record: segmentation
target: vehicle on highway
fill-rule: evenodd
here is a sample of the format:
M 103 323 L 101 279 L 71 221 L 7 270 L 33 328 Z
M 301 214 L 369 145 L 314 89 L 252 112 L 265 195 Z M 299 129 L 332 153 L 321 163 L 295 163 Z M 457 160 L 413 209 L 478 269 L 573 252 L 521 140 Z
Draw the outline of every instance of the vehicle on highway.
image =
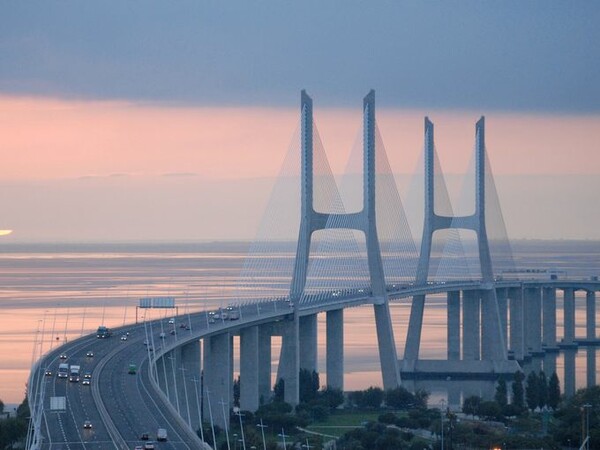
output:
M 59 378 L 68 378 L 69 374 L 69 365 L 66 363 L 61 363 L 59 366 L 57 374 L 58 379 Z
M 91 383 L 91 379 L 87 378 L 84 378 L 82 381 L 82 385 L 87 386 L 89 386 Z
M 167 430 L 163 428 L 158 428 L 157 433 L 157 441 L 167 441 Z
M 45 376 L 52 376 L 52 371 L 48 369 L 46 369 L 45 372 Z
M 143 450 L 143 446 L 136 446 L 135 445 L 134 450 Z
M 86 353 L 86 357 L 94 357 L 94 355 L 93 351 L 89 350 L 91 351 L 89 351 Z
M 131 362 L 128 367 L 128 374 L 134 374 L 134 376 L 137 372 L 137 368 L 136 364 L 132 364 Z
M 127 335 L 122 335 L 120 339 L 122 341 L 127 341 L 128 337 Z
M 162 331 L 159 335 L 159 336 L 161 339 L 165 339 L 166 338 L 166 334 L 163 332 Z
M 90 429 L 92 428 L 92 424 L 90 420 L 85 420 L 83 424 L 83 428 L 86 429 Z
M 69 381 L 72 382 L 79 382 L 80 380 L 80 372 L 81 366 L 79 365 L 71 365 L 69 369 Z
M 212 311 L 211 311 L 209 312 L 208 313 L 208 322 L 210 323 L 214 323 L 216 322 L 215 317 L 216 313 Z
M 98 327 L 97 332 L 97 338 L 107 338 L 111 336 L 112 334 L 111 330 L 107 327 L 103 325 L 102 325 Z
M 173 328 L 170 332 L 171 335 L 176 335 L 176 330 L 174 329 Z
M 84 372 L 83 378 L 86 379 L 91 379 L 92 377 L 91 373 L 90 372 L 86 372 L 85 374 Z
M 146 450 L 153 450 L 155 449 L 155 445 L 153 441 L 149 441 L 145 443 L 143 448 Z
M 140 436 L 140 440 L 147 440 L 145 441 L 149 440 L 149 433 L 142 433 Z
M 231 320 L 238 320 L 239 318 L 239 310 L 236 309 L 232 306 L 228 306 L 227 309 L 227 313 L 230 321 Z
M 175 318 L 173 317 L 168 320 L 168 324 L 175 324 Z
M 67 359 L 67 355 L 63 353 L 62 354 L 61 353 L 59 357 L 62 361 L 63 360 Z
M 156 440 L 160 442 L 161 441 L 166 441 L 167 439 L 167 430 L 163 428 L 159 428 L 157 432 L 156 433 Z

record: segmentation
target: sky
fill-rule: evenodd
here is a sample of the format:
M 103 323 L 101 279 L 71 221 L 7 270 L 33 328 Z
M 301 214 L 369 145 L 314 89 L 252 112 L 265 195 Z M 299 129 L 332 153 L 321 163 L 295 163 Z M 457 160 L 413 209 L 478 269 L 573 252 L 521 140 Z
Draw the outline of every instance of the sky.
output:
M 44 2 L 3 2 L 0 15 L 0 229 L 14 229 L 12 235 L 0 237 L 4 242 L 252 239 L 256 234 L 274 183 L 298 128 L 299 90 L 307 89 L 315 103 L 315 118 L 334 172 L 343 173 L 349 153 L 360 131 L 361 98 L 373 87 L 377 96 L 377 120 L 392 168 L 401 180 L 418 170 L 426 114 L 436 123 L 436 145 L 444 171 L 452 175 L 466 172 L 473 149 L 474 122 L 485 114 L 487 146 L 509 235 L 513 238 L 600 239 L 600 209 L 595 207 L 600 185 L 600 6 L 594 2 L 528 1 L 487 2 L 473 1 L 393 1 L 217 2 Z

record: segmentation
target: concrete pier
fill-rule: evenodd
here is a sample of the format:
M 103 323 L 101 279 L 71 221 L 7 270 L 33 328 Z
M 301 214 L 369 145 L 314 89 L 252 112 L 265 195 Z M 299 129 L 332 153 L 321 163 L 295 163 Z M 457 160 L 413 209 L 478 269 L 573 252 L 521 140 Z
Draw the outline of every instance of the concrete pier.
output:
M 299 328 L 299 342 L 300 346 L 299 359 L 300 368 L 311 371 L 317 371 L 317 314 L 313 314 L 300 317 Z
M 501 328 L 504 339 L 506 345 L 508 345 L 508 288 L 501 288 L 496 290 L 496 295 Z
M 542 305 L 543 327 L 543 334 L 542 338 L 543 344 L 543 349 L 546 351 L 558 351 L 556 336 L 556 288 L 543 288 L 542 295 Z M 552 373 L 548 373 L 549 376 Z
M 478 291 L 463 291 L 463 300 L 462 304 L 463 308 L 463 360 L 480 360 L 480 299 Z
M 258 355 L 258 387 L 259 403 L 267 403 L 271 397 L 271 382 L 272 384 L 271 376 L 272 366 L 271 357 L 272 355 L 271 346 L 272 326 L 267 324 L 259 326 L 258 337 L 258 344 L 259 348 Z
M 344 386 L 344 326 L 343 321 L 344 313 L 343 309 L 328 311 L 326 314 L 326 364 L 327 386 L 330 388 L 343 390 Z
M 514 288 L 509 290 L 510 325 L 510 348 L 514 355 L 514 360 L 522 361 L 525 356 L 524 333 L 524 317 L 523 296 L 523 292 L 521 288 Z
M 596 386 L 596 370 L 597 366 L 596 357 L 596 347 L 589 347 L 585 350 L 587 351 L 586 360 L 586 383 L 587 387 L 591 387 Z
M 566 348 L 564 351 L 564 393 L 566 397 L 571 397 L 575 394 L 576 390 L 576 374 L 575 365 L 576 353 L 576 349 L 570 348 Z
M 590 341 L 596 341 L 596 295 L 595 291 L 587 291 L 586 294 L 586 339 Z
M 299 334 L 299 321 L 297 315 L 294 320 L 288 319 L 282 325 L 282 344 L 278 370 L 278 374 L 284 381 L 285 386 L 284 395 L 284 401 L 294 406 L 299 403 L 299 344 L 298 340 Z
M 232 405 L 232 376 L 233 372 L 232 363 L 232 342 L 230 333 L 224 332 L 204 339 L 204 357 L 203 361 L 204 375 L 204 410 L 206 415 L 212 413 L 213 419 L 215 424 L 223 428 L 229 420 L 228 414 L 223 415 L 223 406 L 219 403 L 224 401 L 226 413 Z
M 564 331 L 563 344 L 569 346 L 576 345 L 574 344 L 575 332 L 575 291 L 571 288 L 565 288 L 564 291 Z
M 524 295 L 525 327 L 526 347 L 529 354 L 532 355 L 538 356 L 542 354 L 541 305 L 541 290 L 538 288 L 524 288 Z
M 240 409 L 255 412 L 259 407 L 259 389 L 257 389 L 259 377 L 259 363 L 258 359 L 259 349 L 259 331 L 257 326 L 240 329 Z
M 460 291 L 452 291 L 447 293 L 447 354 L 448 360 L 460 360 Z

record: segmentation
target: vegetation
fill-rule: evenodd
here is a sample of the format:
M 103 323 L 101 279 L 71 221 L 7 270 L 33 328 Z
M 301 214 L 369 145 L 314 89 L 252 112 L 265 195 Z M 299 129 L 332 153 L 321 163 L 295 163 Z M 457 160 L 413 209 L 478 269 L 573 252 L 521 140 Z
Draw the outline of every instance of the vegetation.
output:
M 28 401 L 26 397 L 18 407 L 16 413 L 16 417 L 12 417 L 0 420 L 0 449 L 11 448 L 18 443 L 24 443 L 26 437 L 28 424 L 29 411 Z M 4 412 L 4 403 L 0 400 L 1 411 Z

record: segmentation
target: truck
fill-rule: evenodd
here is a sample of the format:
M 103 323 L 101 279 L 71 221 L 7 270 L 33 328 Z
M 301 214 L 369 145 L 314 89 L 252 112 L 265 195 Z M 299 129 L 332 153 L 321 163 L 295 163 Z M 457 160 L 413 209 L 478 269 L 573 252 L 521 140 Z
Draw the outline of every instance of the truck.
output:
M 107 338 L 111 336 L 112 334 L 111 330 L 105 326 L 103 325 L 102 325 L 98 327 L 97 332 L 97 338 Z
M 157 441 L 167 441 L 167 430 L 163 428 L 158 428 L 157 433 Z
M 57 374 L 58 379 L 59 378 L 67 378 L 69 374 L 69 365 L 66 363 L 61 363 L 59 366 Z
M 80 372 L 81 368 L 80 365 L 72 365 L 70 366 L 69 375 L 69 381 L 72 382 L 79 382 L 80 378 Z
M 128 367 L 128 374 L 133 374 L 134 376 L 137 372 L 137 368 L 136 364 L 130 363 Z

